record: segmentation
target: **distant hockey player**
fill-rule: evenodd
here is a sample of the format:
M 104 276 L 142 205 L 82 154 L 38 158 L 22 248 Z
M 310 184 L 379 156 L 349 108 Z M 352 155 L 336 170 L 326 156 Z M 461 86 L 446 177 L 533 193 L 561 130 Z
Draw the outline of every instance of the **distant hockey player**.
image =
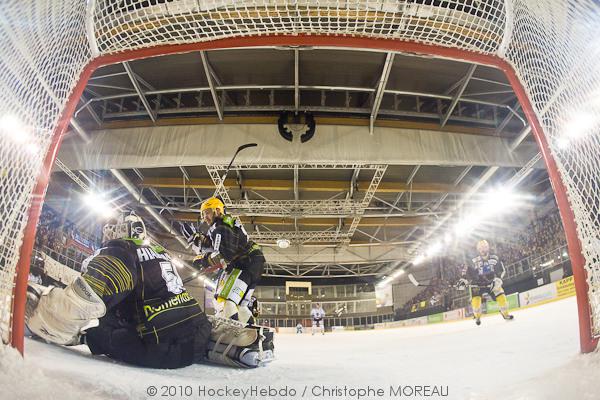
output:
M 259 303 L 258 299 L 254 296 L 251 296 L 248 306 L 251 312 L 251 316 L 248 322 L 251 325 L 256 325 L 258 320 L 259 312 Z
M 314 335 L 317 328 L 319 328 L 320 332 L 324 335 L 324 321 L 325 313 L 323 309 L 319 303 L 316 303 L 311 310 L 312 326 L 312 335 Z
M 209 268 L 223 269 L 219 277 L 215 294 L 217 301 L 217 315 L 239 321 L 244 324 L 248 323 L 252 313 L 248 306 L 255 288 L 262 276 L 265 264 L 265 259 L 259 246 L 250 240 L 244 228 L 239 220 L 225 213 L 223 202 L 217 198 L 212 197 L 203 202 L 201 206 L 201 214 L 202 218 L 209 228 L 206 236 L 194 233 L 190 236 L 186 232 L 194 231 L 187 226 L 183 233 L 193 244 L 198 255 L 193 264 L 200 269 Z
M 300 323 L 298 323 L 296 327 L 296 334 L 302 334 L 303 332 L 303 325 Z
M 469 268 L 464 272 L 465 278 L 460 279 L 458 283 L 459 287 L 471 286 L 471 302 L 475 320 L 477 325 L 481 324 L 482 304 L 482 295 L 487 293 L 498 302 L 501 314 L 505 320 L 511 320 L 514 318 L 508 311 L 508 302 L 502 286 L 503 282 L 502 279 L 506 273 L 503 263 L 499 260 L 498 256 L 490 253 L 489 243 L 485 240 L 482 240 L 477 243 L 477 250 L 479 255 L 473 259 L 473 266 Z
M 102 248 L 82 263 L 82 275 L 64 289 L 29 284 L 26 320 L 30 332 L 52 343 L 64 345 L 86 344 L 94 355 L 102 354 L 119 361 L 150 368 L 179 368 L 195 363 L 208 361 L 232 366 L 255 367 L 264 362 L 272 360 L 272 334 L 261 335 L 257 329 L 240 327 L 229 320 L 207 317 L 196 300 L 186 290 L 169 254 L 161 247 L 144 244 L 146 233 L 143 221 L 135 214 L 121 216 L 115 223 L 106 225 L 103 230 L 104 242 Z M 99 326 L 82 331 L 95 318 L 99 318 Z

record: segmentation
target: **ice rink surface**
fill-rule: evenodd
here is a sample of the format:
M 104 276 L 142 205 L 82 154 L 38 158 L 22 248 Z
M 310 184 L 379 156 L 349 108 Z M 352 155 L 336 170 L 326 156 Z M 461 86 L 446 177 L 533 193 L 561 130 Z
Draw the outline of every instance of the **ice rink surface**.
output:
M 385 394 L 360 398 L 447 399 L 549 400 L 600 399 L 600 354 L 579 355 L 577 311 L 575 297 L 515 312 L 515 320 L 507 323 L 498 314 L 484 318 L 481 326 L 477 327 L 472 320 L 449 323 L 384 330 L 328 333 L 323 336 L 284 334 L 275 335 L 276 360 L 268 366 L 252 370 L 240 370 L 208 365 L 196 365 L 177 370 L 148 370 L 116 363 L 106 358 L 91 356 L 85 347 L 64 348 L 26 339 L 26 357 L 24 362 L 13 349 L 1 349 L 0 399 L 110 399 L 181 398 L 185 399 L 214 398 L 244 399 L 243 393 L 238 396 L 223 396 L 226 387 L 247 390 L 254 388 L 287 390 L 287 395 L 259 396 L 248 393 L 245 398 L 299 399 L 304 398 L 341 398 L 358 399 L 358 389 L 382 389 Z M 418 386 L 435 385 L 445 396 L 407 395 Z M 175 387 L 178 395 L 160 396 L 169 392 L 161 386 Z M 146 393 L 151 384 L 158 392 L 153 398 Z M 403 396 L 389 390 L 391 385 L 396 390 L 405 385 Z M 205 387 L 204 397 L 199 392 L 199 387 Z M 221 389 L 221 395 L 208 391 Z M 185 395 L 185 390 L 192 390 L 190 397 Z

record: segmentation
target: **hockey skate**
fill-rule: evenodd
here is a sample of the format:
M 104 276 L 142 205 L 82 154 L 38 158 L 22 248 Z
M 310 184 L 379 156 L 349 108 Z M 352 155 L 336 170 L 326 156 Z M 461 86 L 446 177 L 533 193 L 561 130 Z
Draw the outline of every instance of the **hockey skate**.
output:
M 211 339 L 208 348 L 207 359 L 212 362 L 229 366 L 247 368 L 253 368 L 262 366 L 274 360 L 274 354 L 273 333 L 269 328 L 253 326 L 249 327 L 237 321 L 220 317 L 208 316 L 212 326 Z
M 508 314 L 506 314 L 502 313 L 501 314 L 504 319 L 504 320 L 509 321 L 513 320 L 514 318 L 515 317 L 511 314 L 506 313 Z
M 479 317 L 474 317 L 476 325 L 479 326 L 481 325 L 481 318 Z

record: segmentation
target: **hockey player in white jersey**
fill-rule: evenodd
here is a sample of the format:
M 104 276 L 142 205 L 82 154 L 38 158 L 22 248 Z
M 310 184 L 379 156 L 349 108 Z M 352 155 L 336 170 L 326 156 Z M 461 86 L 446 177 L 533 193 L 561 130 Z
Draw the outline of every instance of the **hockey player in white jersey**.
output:
M 316 334 L 315 333 L 318 327 L 322 335 L 324 335 L 324 322 L 325 312 L 319 303 L 316 303 L 311 310 L 312 326 L 312 335 Z

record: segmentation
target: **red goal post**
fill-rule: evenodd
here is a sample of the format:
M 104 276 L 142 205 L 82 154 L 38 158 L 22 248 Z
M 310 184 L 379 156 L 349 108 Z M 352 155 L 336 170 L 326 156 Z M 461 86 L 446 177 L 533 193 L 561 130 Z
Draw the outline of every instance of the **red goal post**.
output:
M 0 5 L 0 86 L 5 97 L 0 109 L 0 169 L 0 332 L 4 341 L 23 351 L 23 321 L 29 264 L 38 220 L 51 169 L 63 135 L 90 76 L 100 66 L 153 56 L 204 50 L 274 46 L 304 46 L 378 50 L 440 57 L 496 67 L 504 72 L 518 97 L 547 166 L 565 230 L 575 279 L 579 313 L 581 349 L 585 353 L 595 349 L 600 331 L 600 186 L 597 176 L 600 171 L 600 140 L 597 135 L 600 117 L 600 43 L 596 43 L 600 25 L 596 16 L 600 11 L 593 1 L 533 0 L 459 0 L 439 2 L 429 0 L 385 1 L 300 0 L 292 1 L 174 0 L 157 4 L 153 1 L 130 1 L 121 9 L 107 1 L 54 1 L 31 0 Z M 574 118 L 586 123 L 583 129 Z

